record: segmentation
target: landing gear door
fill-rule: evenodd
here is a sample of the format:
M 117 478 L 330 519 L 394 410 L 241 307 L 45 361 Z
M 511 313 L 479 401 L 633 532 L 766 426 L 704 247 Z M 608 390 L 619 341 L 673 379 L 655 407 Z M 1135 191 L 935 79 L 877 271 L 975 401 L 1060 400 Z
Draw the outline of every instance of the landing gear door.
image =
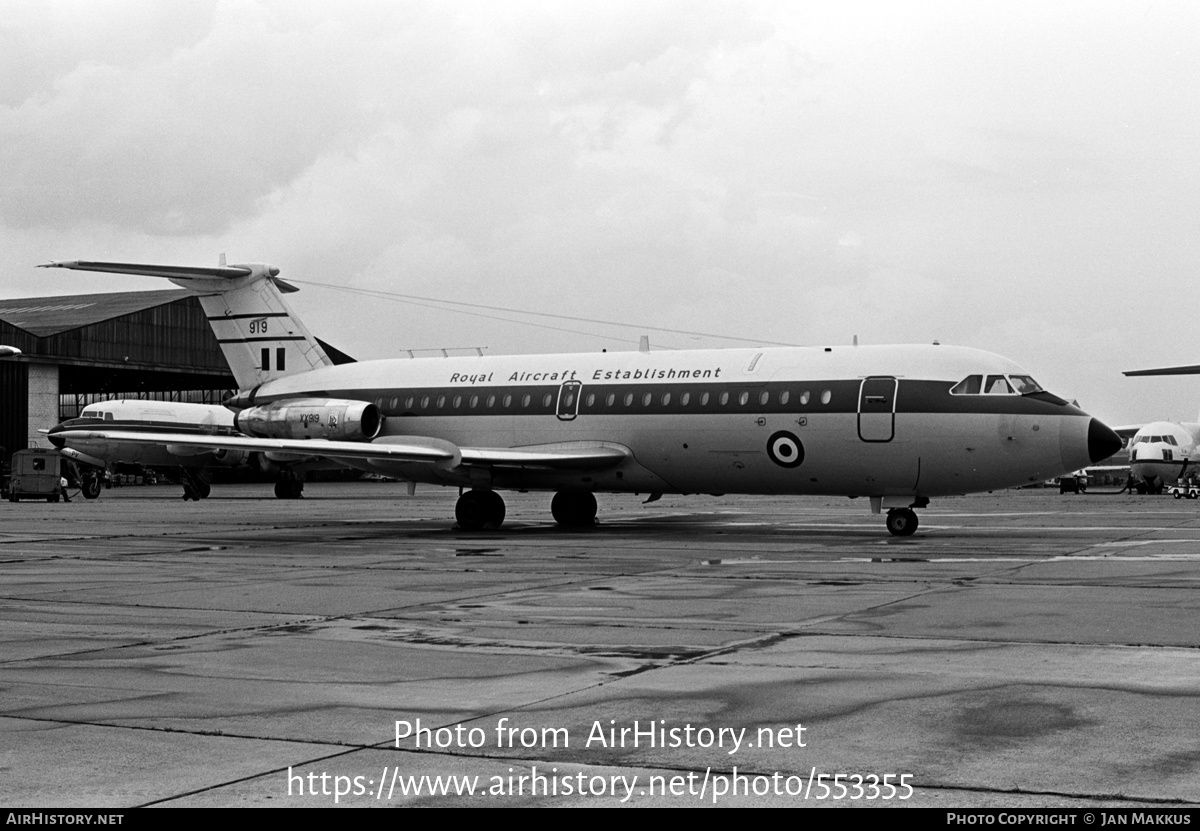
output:
M 562 384 L 559 392 L 557 406 L 557 415 L 558 419 L 566 421 L 575 419 L 578 413 L 579 401 L 582 383 L 576 380 L 571 380 Z
M 898 380 L 893 377 L 868 377 L 861 382 L 858 413 L 858 433 L 861 440 L 867 442 L 890 442 L 894 437 L 894 426 L 896 395 Z

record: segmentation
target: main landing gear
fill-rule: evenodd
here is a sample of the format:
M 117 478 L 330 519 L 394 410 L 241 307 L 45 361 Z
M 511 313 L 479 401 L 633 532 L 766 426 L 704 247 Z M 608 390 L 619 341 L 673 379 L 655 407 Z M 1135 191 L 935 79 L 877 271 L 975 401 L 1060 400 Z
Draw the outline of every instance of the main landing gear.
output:
M 206 498 L 210 495 L 211 489 L 209 483 L 205 481 L 197 475 L 185 468 L 182 472 L 181 478 L 184 490 L 183 497 L 184 501 L 192 500 L 199 501 Z
M 277 498 L 284 499 L 297 499 L 302 497 L 303 493 L 304 483 L 301 479 L 285 478 L 276 482 L 274 488 L 274 493 Z
M 918 525 L 918 518 L 915 512 L 909 508 L 896 508 L 888 510 L 886 524 L 890 533 L 896 536 L 910 536 L 916 532 Z
M 597 502 L 594 495 L 588 491 L 558 491 L 551 501 L 551 512 L 558 525 L 568 528 L 589 528 L 595 526 L 597 511 Z
M 494 530 L 499 528 L 505 519 L 506 508 L 503 498 L 495 491 L 483 489 L 472 489 L 461 494 L 456 505 L 455 514 L 459 528 L 465 531 Z M 597 504 L 595 497 L 590 491 L 558 491 L 551 501 L 551 512 L 557 524 L 566 528 L 590 528 L 596 524 Z
M 466 531 L 493 530 L 498 529 L 505 518 L 506 508 L 502 497 L 493 490 L 473 489 L 462 494 L 457 501 L 455 511 L 456 519 L 460 528 Z

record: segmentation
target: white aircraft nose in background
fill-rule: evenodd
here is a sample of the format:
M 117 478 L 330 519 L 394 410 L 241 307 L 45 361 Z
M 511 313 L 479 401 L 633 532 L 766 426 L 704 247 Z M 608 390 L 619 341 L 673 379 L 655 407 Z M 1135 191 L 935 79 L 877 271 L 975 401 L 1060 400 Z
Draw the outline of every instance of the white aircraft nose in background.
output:
M 1169 422 L 1153 422 L 1139 429 L 1130 441 L 1130 472 L 1134 488 L 1140 492 L 1161 493 L 1166 488 L 1193 471 L 1192 466 L 1197 456 L 1197 437 L 1200 433 L 1200 424 L 1188 424 Z

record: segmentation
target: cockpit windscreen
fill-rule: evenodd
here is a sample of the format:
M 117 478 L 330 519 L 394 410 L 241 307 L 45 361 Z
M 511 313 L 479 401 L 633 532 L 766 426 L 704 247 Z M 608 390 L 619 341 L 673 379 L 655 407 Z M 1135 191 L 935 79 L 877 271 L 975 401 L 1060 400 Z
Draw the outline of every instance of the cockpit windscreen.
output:
M 950 393 L 956 395 L 1025 395 L 1044 391 L 1042 387 L 1029 375 L 1008 375 L 992 374 L 986 375 L 976 374 L 968 376 L 951 388 Z

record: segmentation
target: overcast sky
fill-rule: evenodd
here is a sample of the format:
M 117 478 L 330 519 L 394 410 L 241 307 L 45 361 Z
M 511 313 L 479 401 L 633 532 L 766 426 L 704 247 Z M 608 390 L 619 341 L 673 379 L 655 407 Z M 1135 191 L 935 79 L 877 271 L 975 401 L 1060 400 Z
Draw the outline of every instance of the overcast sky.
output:
M 1114 424 L 1198 417 L 1200 378 L 1127 379 L 1122 369 L 1200 362 L 1195 299 L 1200 232 L 1200 5 L 1193 2 L 887 2 L 344 2 L 0 2 L 0 298 L 172 287 L 160 281 L 34 269 L 52 258 L 200 264 L 267 261 L 286 279 L 803 345 L 942 341 L 994 351 L 1016 360 L 1046 386 Z M 288 299 L 318 335 L 360 359 L 395 355 L 399 349 L 484 346 L 490 353 L 635 349 L 639 331 L 561 319 L 470 315 L 306 285 Z M 650 331 L 656 348 L 741 344 Z

